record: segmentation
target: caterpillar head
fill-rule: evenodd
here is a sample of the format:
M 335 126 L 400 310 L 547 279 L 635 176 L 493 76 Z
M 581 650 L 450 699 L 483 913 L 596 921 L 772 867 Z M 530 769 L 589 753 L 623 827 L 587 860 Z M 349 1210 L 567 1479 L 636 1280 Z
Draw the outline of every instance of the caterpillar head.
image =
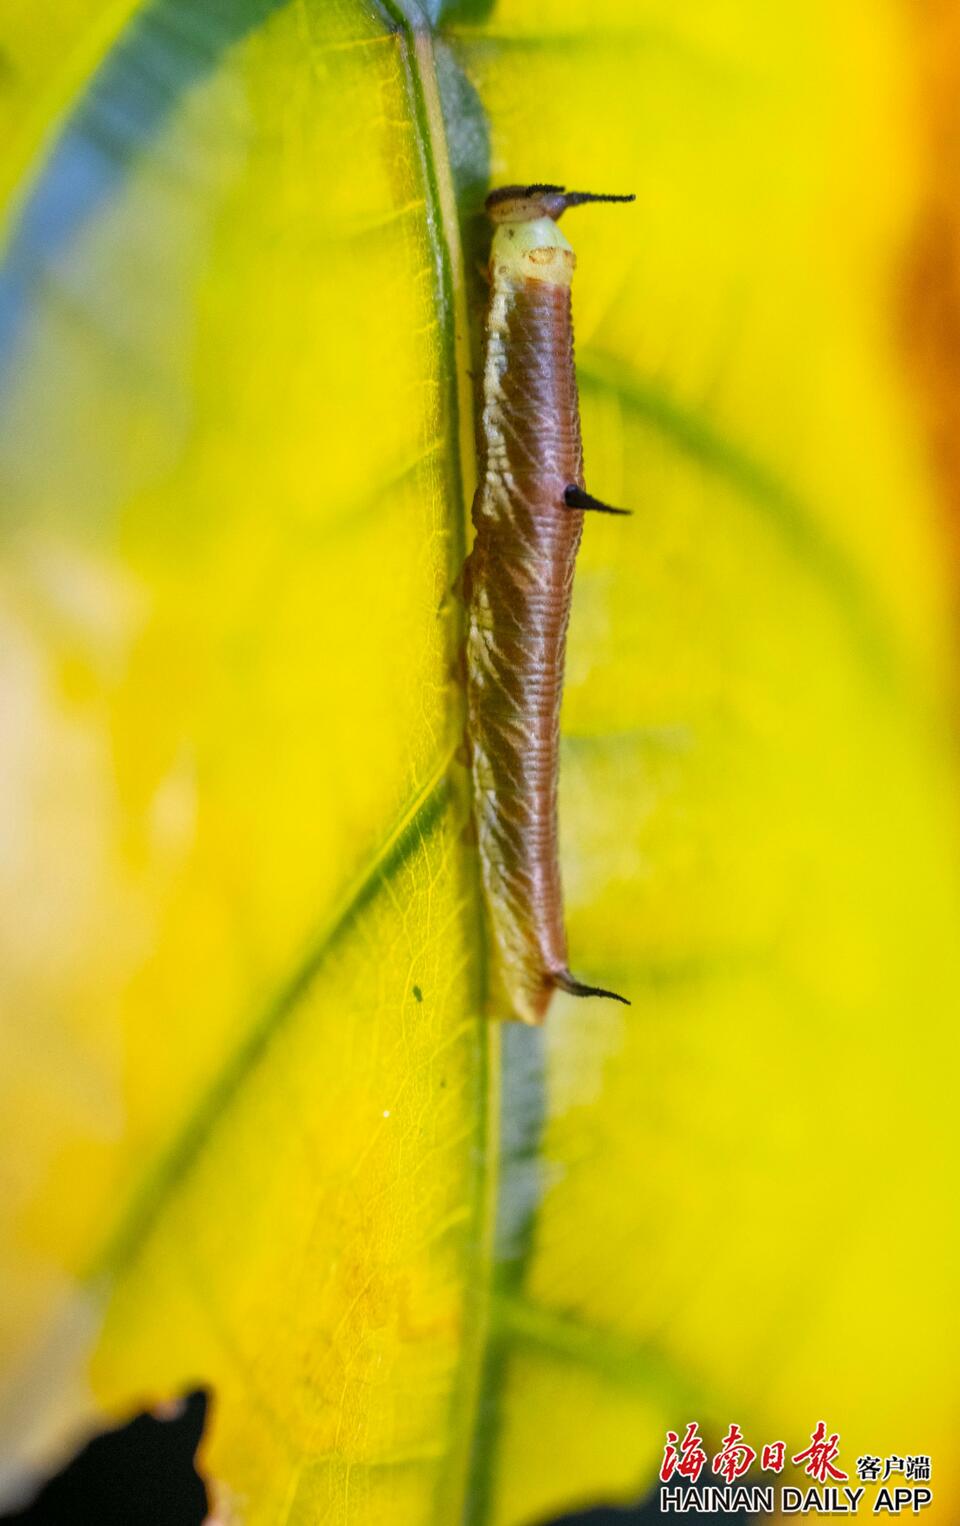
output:
M 486 201 L 486 211 L 495 225 L 491 257 L 491 273 L 515 280 L 533 280 L 569 287 L 575 264 L 574 251 L 556 223 L 569 207 L 591 202 L 635 200 L 633 195 L 612 195 L 584 192 L 569 192 L 560 186 L 544 184 L 506 186 L 492 191 Z

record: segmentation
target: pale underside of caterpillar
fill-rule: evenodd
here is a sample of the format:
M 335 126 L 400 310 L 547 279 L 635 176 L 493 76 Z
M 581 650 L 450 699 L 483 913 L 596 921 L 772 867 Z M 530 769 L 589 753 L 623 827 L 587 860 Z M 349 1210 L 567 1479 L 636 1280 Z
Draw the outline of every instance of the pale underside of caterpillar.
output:
M 586 510 L 614 512 L 585 492 L 570 297 L 575 254 L 556 223 L 564 209 L 585 202 L 634 198 L 565 192 L 560 186 L 510 186 L 491 193 L 486 206 L 494 222 L 479 431 L 479 483 L 473 506 L 475 539 L 463 576 L 468 609 L 466 652 L 468 731 L 474 811 L 488 924 L 494 953 L 495 997 L 511 1017 L 530 1023 L 543 1022 L 554 991 L 627 999 L 575 979 L 569 971 L 558 850 L 557 809 L 560 720 L 566 639 L 576 558 Z

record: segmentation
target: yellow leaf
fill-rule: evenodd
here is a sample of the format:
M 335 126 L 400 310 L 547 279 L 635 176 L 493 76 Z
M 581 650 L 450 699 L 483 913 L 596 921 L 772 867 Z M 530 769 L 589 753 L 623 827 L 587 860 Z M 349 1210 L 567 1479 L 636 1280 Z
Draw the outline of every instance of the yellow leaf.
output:
M 1 41 L 5 252 L 0 271 L 1 655 L 5 726 L 2 844 L 0 1403 L 8 1468 L 45 1457 L 80 1425 L 202 1382 L 214 1391 L 204 1462 L 223 1522 L 533 1522 L 572 1504 L 651 1488 L 667 1429 L 696 1416 L 713 1443 L 730 1422 L 799 1452 L 821 1416 L 839 1433 L 847 1471 L 861 1452 L 933 1454 L 934 1523 L 957 1513 L 950 1415 L 957 1395 L 954 1025 L 959 989 L 953 584 L 917 389 L 897 327 L 906 263 L 924 195 L 910 16 L 896 4 L 527 0 L 451 5 L 438 20 L 360 0 L 154 0 L 147 6 L 14 8 Z M 488 1025 L 476 858 L 466 843 L 455 598 L 471 479 L 468 332 L 486 183 L 528 179 L 638 193 L 637 205 L 570 213 L 588 486 L 635 517 L 588 524 L 575 595 L 564 718 L 561 818 L 573 967 L 633 996 L 630 1010 L 558 998 L 544 1033 Z

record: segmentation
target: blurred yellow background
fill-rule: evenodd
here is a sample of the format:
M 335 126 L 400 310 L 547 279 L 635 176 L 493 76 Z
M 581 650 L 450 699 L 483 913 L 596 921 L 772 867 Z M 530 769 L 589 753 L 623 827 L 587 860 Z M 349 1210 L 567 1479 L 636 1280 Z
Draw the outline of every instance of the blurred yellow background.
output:
M 164 0 L 99 8 L 75 1 L 47 15 L 15 3 L 0 34 L 5 252 L 0 272 L 0 702 L 4 713 L 0 809 L 1 1418 L 8 1476 L 74 1440 L 80 1427 L 203 1381 L 215 1396 L 204 1460 L 222 1522 L 535 1522 L 580 1502 L 634 1497 L 653 1485 L 666 1430 L 696 1416 L 714 1443 L 734 1419 L 751 1439 L 803 1447 L 820 1417 L 839 1433 L 847 1472 L 862 1452 L 932 1455 L 933 1523 L 957 1519 L 960 1479 L 952 1453 L 958 1390 L 955 1021 L 960 993 L 956 575 L 957 259 L 951 54 L 956 8 L 896 0 L 461 2 L 435 17 L 357 0 Z M 463 701 L 450 677 L 462 616 L 450 590 L 467 546 L 474 218 L 486 184 L 533 179 L 637 194 L 637 205 L 569 214 L 588 486 L 635 517 L 588 524 L 575 591 L 564 716 L 561 822 L 573 966 L 633 996 L 630 1010 L 557 999 L 543 1035 L 487 1024 L 475 859 L 457 750 Z

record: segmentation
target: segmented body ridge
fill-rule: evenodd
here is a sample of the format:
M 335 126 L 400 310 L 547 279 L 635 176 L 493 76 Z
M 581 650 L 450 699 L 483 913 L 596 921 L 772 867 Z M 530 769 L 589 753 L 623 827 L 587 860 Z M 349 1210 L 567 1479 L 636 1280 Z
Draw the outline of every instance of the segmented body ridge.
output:
M 582 484 L 582 453 L 573 349 L 569 285 L 494 273 L 488 319 L 483 383 L 480 482 L 473 509 L 476 537 L 467 574 L 470 594 L 467 647 L 470 740 L 477 833 L 487 902 L 502 975 L 517 1015 L 529 1021 L 541 1021 L 567 957 L 557 839 L 557 797 L 560 716 L 566 639 L 576 558 L 584 515 L 564 506 L 564 490 L 570 483 Z

